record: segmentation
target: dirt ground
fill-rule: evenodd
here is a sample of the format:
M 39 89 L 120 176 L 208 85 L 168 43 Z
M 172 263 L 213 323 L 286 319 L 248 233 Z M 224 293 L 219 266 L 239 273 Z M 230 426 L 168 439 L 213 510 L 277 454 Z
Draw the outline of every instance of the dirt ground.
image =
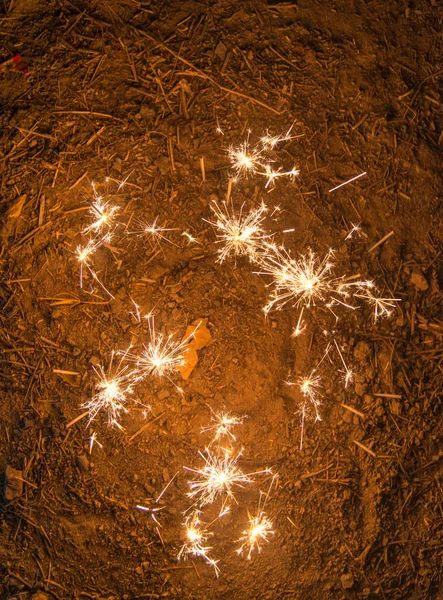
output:
M 289 599 L 443 599 L 443 521 L 441 391 L 443 383 L 442 151 L 443 145 L 443 10 L 438 0 L 299 0 L 67 1 L 2 0 L 0 7 L 0 63 L 20 54 L 29 71 L 0 71 L 1 278 L 0 589 L 4 600 L 169 598 L 204 600 Z M 374 280 L 382 297 L 397 299 L 390 316 L 375 321 L 370 306 L 335 307 L 336 318 L 321 301 L 304 314 L 305 331 L 293 337 L 300 311 L 290 303 L 265 317 L 263 309 L 273 288 L 270 277 L 258 274 L 246 256 L 220 261 L 211 204 L 228 196 L 233 210 L 254 210 L 263 200 L 269 209 L 265 229 L 296 258 L 311 248 L 319 257 L 334 249 L 334 274 Z M 184 539 L 183 521 L 191 506 L 189 481 L 202 466 L 204 449 L 211 443 L 211 416 L 222 409 L 245 419 L 233 430 L 240 469 L 247 474 L 269 468 L 278 475 L 265 503 L 274 533 L 249 558 L 236 552 L 248 519 L 273 476 L 263 472 L 237 491 L 229 513 L 219 519 L 220 500 L 202 510 L 201 519 L 210 526 L 209 553 L 221 573 L 201 557 L 176 560 Z M 97 381 L 92 367 L 107 366 L 113 351 L 139 352 L 150 339 L 146 320 L 134 318 L 134 301 L 144 316 L 153 310 L 157 331 L 180 340 L 195 319 L 207 319 L 212 340 L 198 352 L 198 363 L 186 382 L 179 373 L 140 380 L 118 427 L 108 427 L 104 413 L 89 423 L 83 405 L 93 397 Z M 281 177 L 270 187 L 259 173 L 235 181 L 226 148 L 288 131 L 292 134 L 272 151 L 275 165 L 301 171 L 297 178 Z M 84 230 L 90 223 L 91 181 L 120 211 L 116 230 L 83 269 L 82 289 L 76 250 L 89 239 Z M 285 383 L 310 374 L 331 342 L 332 349 L 321 363 L 321 420 L 306 419 L 301 450 L 301 392 Z M 167 240 L 133 235 L 133 223 L 157 219 Z M 337 346 L 354 377 L 346 387 Z M 368 174 L 332 192 L 328 191 L 364 172 Z

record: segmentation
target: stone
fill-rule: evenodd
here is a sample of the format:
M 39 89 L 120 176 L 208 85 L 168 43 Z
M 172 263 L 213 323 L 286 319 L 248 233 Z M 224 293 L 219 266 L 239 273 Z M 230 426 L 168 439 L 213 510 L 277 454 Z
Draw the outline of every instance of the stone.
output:
M 426 291 L 429 287 L 429 285 L 426 279 L 421 272 L 413 272 L 411 276 L 411 281 L 414 286 L 419 290 L 422 291 Z
M 76 460 L 76 464 L 79 469 L 82 473 L 85 473 L 89 471 L 90 464 L 88 459 L 85 454 L 78 456 Z
M 23 493 L 23 475 L 21 470 L 17 470 L 7 465 L 5 472 L 5 500 L 9 501 L 13 500 L 18 497 Z
M 353 587 L 354 583 L 354 578 L 352 574 L 350 573 L 346 573 L 348 574 L 343 574 L 340 579 L 343 589 L 350 589 Z

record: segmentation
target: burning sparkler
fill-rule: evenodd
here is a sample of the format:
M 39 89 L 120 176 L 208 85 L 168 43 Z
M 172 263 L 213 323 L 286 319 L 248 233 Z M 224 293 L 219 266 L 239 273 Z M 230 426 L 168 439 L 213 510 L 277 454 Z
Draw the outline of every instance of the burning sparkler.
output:
M 263 167 L 262 163 L 264 150 L 263 147 L 258 146 L 250 146 L 249 141 L 249 131 L 247 140 L 237 147 L 231 146 L 228 149 L 228 155 L 235 173 L 235 180 L 254 174 L 259 173 Z
M 96 240 L 90 239 L 85 246 L 78 246 L 76 249 L 76 256 L 78 261 L 80 265 L 80 287 L 83 288 L 83 265 L 90 269 L 89 264 L 90 260 L 93 254 L 101 244 L 101 240 Z
M 345 388 L 347 388 L 349 384 L 353 381 L 354 374 L 353 374 L 352 370 L 350 370 L 344 359 L 343 355 L 339 346 L 336 340 L 334 338 L 334 343 L 342 363 L 345 370 L 344 371 L 345 376 L 344 378 L 345 384 Z
M 183 231 L 181 235 L 187 240 L 188 244 L 192 244 L 197 243 L 195 244 L 200 244 L 200 243 L 197 238 L 196 239 L 193 235 L 186 231 Z
M 290 136 L 292 126 L 285 135 L 270 135 L 268 132 L 263 136 L 254 144 L 250 144 L 250 130 L 246 140 L 238 146 L 230 146 L 228 149 L 228 154 L 235 175 L 234 180 L 236 181 L 240 178 L 258 174 L 267 177 L 266 188 L 273 184 L 276 179 L 285 176 L 291 179 L 298 175 L 299 171 L 294 167 L 289 171 L 283 171 L 281 167 L 274 169 L 271 166 L 272 160 L 269 155 L 276 147 L 281 142 L 293 139 L 295 136 Z
M 269 538 L 274 534 L 272 521 L 267 516 L 264 510 L 267 501 L 272 487 L 278 475 L 273 475 L 267 494 L 261 491 L 257 510 L 256 514 L 252 516 L 248 514 L 249 519 L 248 528 L 244 531 L 242 536 L 238 541 L 242 545 L 236 550 L 240 556 L 248 548 L 247 559 L 250 560 L 254 549 L 261 553 L 261 544 L 269 541 Z
M 156 331 L 152 311 L 146 317 L 149 327 L 150 342 L 147 345 L 143 344 L 143 350 L 141 355 L 129 354 L 128 358 L 136 363 L 137 367 L 144 376 L 151 375 L 155 375 L 161 377 L 166 377 L 180 392 L 184 391 L 172 381 L 170 375 L 178 370 L 176 368 L 185 365 L 184 352 L 200 324 L 197 325 L 187 337 L 180 342 L 175 341 L 172 334 L 165 338 L 162 334 Z M 136 307 L 138 317 L 140 317 L 138 306 L 134 303 Z
M 90 213 L 95 220 L 82 231 L 85 233 L 93 232 L 96 234 L 100 234 L 105 228 L 110 229 L 114 223 L 116 215 L 118 214 L 120 209 L 117 205 L 113 205 L 108 201 L 104 201 L 103 197 L 98 194 L 95 184 L 92 181 L 92 186 L 94 199 L 91 205 Z
M 216 228 L 216 233 L 218 240 L 223 246 L 218 253 L 219 255 L 218 262 L 223 262 L 228 256 L 239 256 L 243 255 L 248 256 L 251 260 L 256 261 L 260 252 L 267 241 L 272 236 L 267 234 L 263 228 L 262 224 L 266 217 L 267 208 L 263 203 L 256 209 L 251 210 L 248 214 L 243 214 L 243 204 L 238 214 L 229 210 L 228 205 L 224 202 L 222 208 L 215 202 L 213 202 L 211 208 L 215 216 L 215 222 L 208 220 L 204 220 Z
M 242 488 L 247 484 L 253 481 L 252 476 L 264 473 L 271 473 L 270 468 L 252 473 L 245 474 L 237 465 L 242 453 L 242 449 L 237 455 L 231 455 L 231 451 L 221 448 L 222 454 L 218 454 L 213 453 L 207 448 L 205 451 L 205 455 L 199 452 L 205 463 L 202 469 L 196 470 L 186 467 L 185 469 L 198 475 L 197 479 L 188 482 L 191 490 L 187 495 L 191 498 L 196 498 L 197 502 L 200 507 L 210 504 L 215 501 L 218 496 L 223 497 L 222 507 L 219 516 L 221 517 L 229 511 L 231 501 L 235 501 L 234 489 L 237 487 Z
M 237 417 L 228 412 L 222 412 L 214 414 L 212 418 L 213 425 L 202 428 L 202 432 L 210 431 L 214 431 L 212 443 L 218 442 L 224 438 L 229 438 L 232 442 L 236 439 L 231 430 L 234 426 L 242 424 L 244 417 Z
M 219 573 L 217 562 L 209 557 L 208 553 L 212 548 L 206 545 L 207 541 L 212 534 L 200 520 L 200 512 L 196 510 L 190 515 L 186 517 L 184 527 L 185 527 L 186 535 L 185 541 L 178 554 L 178 560 L 185 559 L 185 560 L 190 556 L 201 557 L 209 564 L 214 567 L 217 577 Z
M 395 303 L 401 302 L 401 299 L 389 298 L 383 298 L 377 297 L 372 293 L 370 288 L 375 286 L 373 284 L 365 288 L 356 293 L 355 296 L 361 298 L 366 301 L 369 305 L 373 307 L 373 315 L 374 323 L 381 318 L 385 318 L 389 317 L 392 313 L 394 308 L 396 307 Z
M 311 249 L 297 260 L 293 259 L 285 249 L 269 243 L 260 255 L 260 264 L 262 268 L 259 274 L 272 275 L 274 286 L 270 300 L 264 309 L 266 315 L 273 309 L 282 309 L 287 303 L 292 302 L 294 306 L 301 306 L 301 311 L 294 335 L 299 335 L 303 329 L 302 320 L 303 310 L 322 302 L 338 320 L 337 314 L 331 309 L 336 305 L 340 305 L 355 311 L 357 307 L 350 303 L 351 298 L 362 298 L 375 305 L 377 317 L 386 314 L 390 302 L 397 301 L 392 299 L 377 299 L 368 291 L 375 286 L 372 281 L 355 280 L 359 275 L 348 277 L 336 277 L 332 275 L 335 266 L 332 260 L 334 253 L 331 249 L 322 259 L 318 258 Z
M 260 264 L 263 270 L 259 273 L 273 276 L 275 286 L 271 299 L 264 309 L 266 314 L 274 308 L 282 309 L 288 302 L 293 301 L 295 306 L 303 305 L 309 307 L 318 301 L 325 299 L 327 294 L 334 290 L 337 280 L 327 276 L 334 266 L 331 260 L 334 251 L 330 250 L 321 261 L 310 248 L 306 256 L 301 256 L 300 260 L 293 259 L 284 248 L 269 244 L 266 252 L 262 252 Z
M 302 400 L 300 409 L 301 417 L 301 427 L 300 450 L 303 448 L 303 442 L 305 426 L 305 420 L 313 413 L 314 421 L 320 421 L 321 419 L 319 409 L 321 402 L 321 396 L 320 391 L 322 379 L 316 373 L 320 366 L 331 350 L 331 344 L 329 344 L 320 361 L 307 377 L 305 376 L 300 377 L 294 382 L 285 381 L 285 383 L 290 386 L 297 386 L 302 395 Z
M 237 551 L 240 555 L 246 547 L 248 550 L 247 558 L 250 559 L 255 548 L 259 552 L 261 552 L 261 543 L 269 541 L 269 537 L 274 534 L 273 525 L 271 521 L 264 512 L 259 510 L 255 516 L 249 517 L 249 525 L 248 529 L 244 531 L 242 537 L 238 540 L 241 544 Z
M 178 246 L 163 234 L 167 232 L 174 231 L 178 231 L 178 228 L 166 228 L 158 225 L 158 215 L 151 224 L 148 223 L 139 219 L 135 221 L 136 225 L 139 229 L 130 233 L 149 238 L 153 247 L 160 244 L 160 241 L 163 240 L 175 246 Z
M 137 358 L 137 366 L 142 369 L 148 374 L 154 374 L 161 377 L 165 376 L 175 371 L 177 366 L 184 366 L 183 353 L 182 354 L 185 344 L 174 341 L 172 334 L 165 339 L 162 334 L 156 332 L 152 320 L 150 325 L 151 335 L 151 342 L 147 345 L 143 345 L 143 351 L 141 356 Z
M 90 400 L 81 406 L 89 411 L 89 424 L 96 418 L 99 413 L 103 411 L 107 414 L 108 425 L 123 429 L 118 420 L 121 414 L 129 412 L 126 406 L 128 401 L 128 397 L 132 394 L 134 386 L 141 378 L 140 373 L 135 370 L 131 370 L 128 366 L 123 364 L 128 351 L 126 351 L 116 365 L 113 364 L 115 352 L 112 352 L 111 359 L 108 368 L 105 370 L 102 366 L 92 367 L 97 377 L 96 392 Z
M 352 238 L 354 234 L 354 233 L 360 236 L 364 234 L 362 234 L 361 222 L 357 224 L 351 223 L 351 228 L 345 238 L 345 241 Z
M 103 242 L 108 241 L 106 237 L 101 240 L 90 239 L 85 246 L 78 246 L 76 249 L 76 256 L 80 266 L 80 288 L 83 288 L 83 278 L 84 266 L 87 269 L 92 277 L 113 300 L 115 298 L 99 279 L 95 271 L 93 271 L 90 265 L 91 258 L 94 253 L 100 246 Z
M 290 171 L 282 171 L 280 167 L 278 170 L 273 170 L 270 164 L 264 166 L 264 174 L 267 178 L 267 182 L 264 188 L 268 188 L 272 184 L 273 184 L 276 179 L 283 177 L 288 177 L 291 181 L 299 174 L 299 170 L 294 166 Z

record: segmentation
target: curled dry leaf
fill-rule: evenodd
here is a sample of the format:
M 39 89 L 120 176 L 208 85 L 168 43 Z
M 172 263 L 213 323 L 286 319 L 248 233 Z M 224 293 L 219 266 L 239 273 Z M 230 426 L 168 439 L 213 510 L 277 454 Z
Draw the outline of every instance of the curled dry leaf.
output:
M 211 334 L 207 327 L 208 319 L 198 319 L 188 326 L 182 342 L 186 344 L 183 351 L 183 360 L 184 364 L 176 367 L 181 374 L 183 379 L 187 380 L 198 361 L 198 356 L 197 351 L 207 345 L 211 338 Z

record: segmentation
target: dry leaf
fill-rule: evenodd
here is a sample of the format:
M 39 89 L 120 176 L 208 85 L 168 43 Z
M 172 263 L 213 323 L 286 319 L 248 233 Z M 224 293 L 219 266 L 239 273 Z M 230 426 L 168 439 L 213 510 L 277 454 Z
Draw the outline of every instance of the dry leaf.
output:
M 211 334 L 207 327 L 208 319 L 198 319 L 188 326 L 187 330 L 182 342 L 189 342 L 184 346 L 183 357 L 184 364 L 175 368 L 182 374 L 183 379 L 187 380 L 198 361 L 198 356 L 197 351 L 206 346 L 211 338 Z
M 7 216 L 8 218 L 17 219 L 20 215 L 27 197 L 27 195 L 23 194 L 15 200 L 14 201 L 7 211 Z

